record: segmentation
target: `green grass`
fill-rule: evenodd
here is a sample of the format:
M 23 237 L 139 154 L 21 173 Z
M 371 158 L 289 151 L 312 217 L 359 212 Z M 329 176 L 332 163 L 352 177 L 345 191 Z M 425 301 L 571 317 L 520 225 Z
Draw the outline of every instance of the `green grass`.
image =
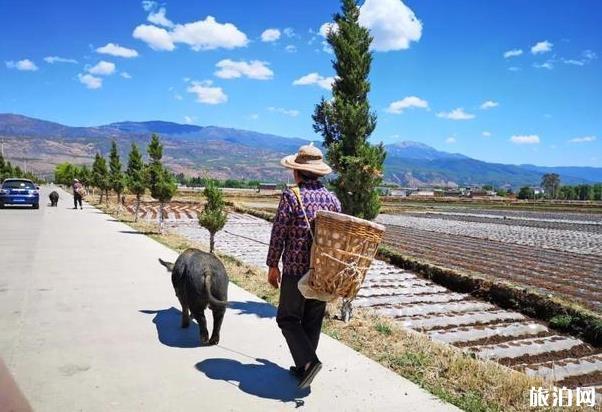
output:
M 390 336 L 392 334 L 392 330 L 390 326 L 384 323 L 376 323 L 375 328 L 379 333 L 381 333 L 386 336 Z
M 574 318 L 569 315 L 557 315 L 553 317 L 549 320 L 550 327 L 551 326 L 560 330 L 567 330 L 570 328 L 572 321 L 573 323 L 573 319 Z

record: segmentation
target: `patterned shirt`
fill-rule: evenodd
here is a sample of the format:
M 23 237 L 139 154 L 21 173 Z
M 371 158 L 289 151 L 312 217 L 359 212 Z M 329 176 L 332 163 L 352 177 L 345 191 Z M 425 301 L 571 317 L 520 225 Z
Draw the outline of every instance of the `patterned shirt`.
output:
M 295 195 L 291 189 L 286 189 L 282 195 L 272 228 L 270 245 L 266 262 L 269 267 L 276 267 L 282 255 L 283 264 L 283 276 L 292 276 L 299 277 L 304 275 L 309 269 L 312 238 L 300 205 Z M 302 200 L 308 219 L 312 224 L 318 210 L 327 210 L 337 212 L 341 211 L 340 201 L 317 180 L 304 182 L 299 185 Z

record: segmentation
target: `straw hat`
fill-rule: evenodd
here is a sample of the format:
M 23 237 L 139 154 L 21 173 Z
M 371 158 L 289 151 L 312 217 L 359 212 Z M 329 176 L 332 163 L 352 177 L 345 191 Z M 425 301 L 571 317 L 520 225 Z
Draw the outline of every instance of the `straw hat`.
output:
M 304 145 L 300 147 L 298 153 L 284 157 L 280 163 L 286 168 L 300 170 L 310 172 L 316 175 L 323 176 L 331 173 L 332 169 L 323 161 L 323 155 L 321 151 L 311 143 L 308 145 Z

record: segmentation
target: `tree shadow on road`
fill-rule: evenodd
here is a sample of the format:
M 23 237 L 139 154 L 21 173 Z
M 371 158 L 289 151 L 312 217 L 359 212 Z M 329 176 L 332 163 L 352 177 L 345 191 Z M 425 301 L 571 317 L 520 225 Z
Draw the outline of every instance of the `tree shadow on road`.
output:
M 141 310 L 140 312 L 147 314 L 154 314 L 153 323 L 156 325 L 159 341 L 166 346 L 181 348 L 196 348 L 201 346 L 199 331 L 198 325 L 191 320 L 189 328 L 180 328 L 181 318 L 181 311 L 173 307 L 172 308 L 161 310 Z
M 244 315 L 251 314 L 256 316 L 260 318 L 274 318 L 276 315 L 276 308 L 272 305 L 266 302 L 248 301 L 243 302 L 235 301 L 230 301 L 228 304 L 228 308 L 239 311 L 239 313 Z
M 159 232 L 151 231 L 145 231 L 127 230 L 121 230 L 118 232 L 123 234 L 140 235 L 159 235 Z
M 285 403 L 294 402 L 297 407 L 303 406 L 304 402 L 301 398 L 307 397 L 310 393 L 310 389 L 301 390 L 297 389 L 297 381 L 290 375 L 289 371 L 266 359 L 255 359 L 256 363 L 244 364 L 236 360 L 230 359 L 217 358 L 201 361 L 195 365 L 197 369 L 211 379 L 226 381 L 236 386 L 242 391 L 251 395 L 268 399 L 280 400 Z

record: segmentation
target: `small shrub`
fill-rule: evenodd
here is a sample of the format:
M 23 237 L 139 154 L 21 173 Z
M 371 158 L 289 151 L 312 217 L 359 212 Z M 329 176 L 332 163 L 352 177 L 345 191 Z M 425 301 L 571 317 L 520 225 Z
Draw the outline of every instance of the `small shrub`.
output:
M 375 329 L 380 333 L 384 335 L 389 336 L 392 334 L 392 330 L 391 328 L 388 324 L 382 323 L 378 323 L 375 325 Z
M 549 320 L 549 323 L 551 327 L 561 330 L 566 330 L 570 328 L 573 321 L 573 318 L 569 315 L 556 315 Z

